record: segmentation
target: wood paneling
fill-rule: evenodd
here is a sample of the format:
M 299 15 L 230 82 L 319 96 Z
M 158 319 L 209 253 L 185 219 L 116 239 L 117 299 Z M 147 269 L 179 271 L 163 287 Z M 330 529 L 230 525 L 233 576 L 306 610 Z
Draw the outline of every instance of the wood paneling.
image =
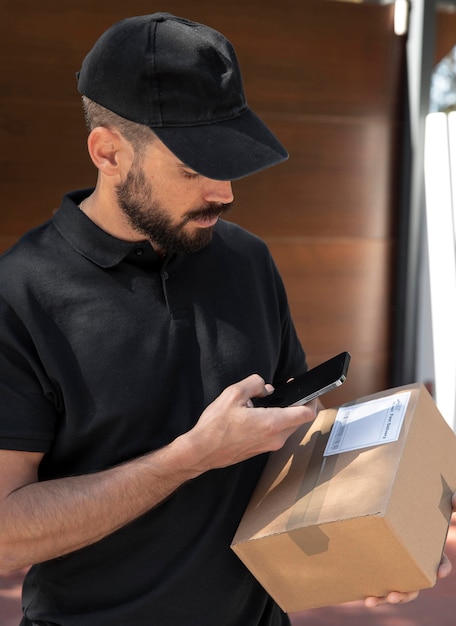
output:
M 393 130 L 386 119 L 376 118 L 372 119 L 317 117 L 309 116 L 301 120 L 286 118 L 275 123 L 275 130 L 289 150 L 290 159 L 280 166 L 235 183 L 236 199 L 234 219 L 264 237 L 283 236 L 298 234 L 308 237 L 389 237 L 394 234 L 394 220 L 388 210 L 394 184 L 391 159 L 387 158 L 392 152 Z M 265 121 L 270 122 L 266 115 Z
M 325 240 L 296 240 L 292 242 L 271 242 L 270 247 L 278 264 L 286 278 L 288 287 L 294 295 L 292 306 L 296 323 L 300 325 L 302 338 L 311 353 L 329 354 L 333 351 L 350 348 L 355 352 L 378 353 L 383 351 L 388 339 L 383 321 L 385 308 L 384 303 L 388 300 L 389 284 L 384 268 L 389 265 L 391 250 L 389 244 L 382 241 L 349 239 Z M 373 328 L 377 329 L 376 333 L 370 332 Z
M 342 401 L 389 386 L 388 373 L 392 350 L 390 335 L 394 304 L 391 278 L 396 240 L 396 198 L 399 118 L 404 41 L 393 34 L 393 6 L 368 5 L 320 0 L 281 0 L 230 0 L 224 3 L 211 0 L 167 0 L 164 6 L 144 0 L 127 5 L 119 0 L 41 0 L 3 0 L 0 24 L 0 173 L 2 193 L 0 216 L 0 248 L 5 249 L 24 231 L 48 218 L 66 190 L 93 185 L 96 175 L 86 153 L 86 135 L 74 77 L 86 52 L 107 26 L 128 15 L 164 10 L 209 24 L 223 32 L 236 45 L 249 102 L 289 148 L 290 160 L 275 168 L 235 183 L 236 207 L 231 218 L 267 240 L 284 278 L 297 326 L 311 366 L 345 348 L 354 354 L 348 382 L 330 398 Z
M 442 6 L 436 8 L 436 27 L 435 50 L 435 65 L 437 65 L 444 57 L 448 55 L 454 46 L 456 46 L 456 8 Z
M 390 301 L 389 265 L 392 255 L 391 244 L 383 240 L 318 238 L 291 238 L 287 240 L 271 241 L 270 247 L 285 281 L 288 293 L 292 294 L 291 305 L 293 316 L 300 336 L 308 354 L 309 366 L 313 366 L 339 352 L 348 349 L 352 354 L 349 377 L 346 384 L 333 396 L 344 400 L 380 390 L 388 378 L 389 355 L 385 347 L 389 342 L 389 325 L 384 322 L 392 316 L 388 308 Z

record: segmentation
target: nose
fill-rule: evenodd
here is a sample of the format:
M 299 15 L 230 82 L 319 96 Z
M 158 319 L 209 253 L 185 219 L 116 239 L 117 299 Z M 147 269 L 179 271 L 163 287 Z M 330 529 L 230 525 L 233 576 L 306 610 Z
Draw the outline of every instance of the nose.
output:
M 206 179 L 206 183 L 204 191 L 204 199 L 209 202 L 216 202 L 226 204 L 233 202 L 234 198 L 231 181 L 221 181 L 210 179 Z

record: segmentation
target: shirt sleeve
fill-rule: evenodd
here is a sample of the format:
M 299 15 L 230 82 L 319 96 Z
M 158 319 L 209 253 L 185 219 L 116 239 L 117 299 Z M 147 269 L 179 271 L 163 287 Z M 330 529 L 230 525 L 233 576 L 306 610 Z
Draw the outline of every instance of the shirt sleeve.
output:
M 51 399 L 52 386 L 40 361 L 34 343 L 25 326 L 6 301 L 0 297 L 0 317 L 2 321 L 0 328 L 0 448 L 27 451 L 48 452 L 53 438 L 58 413 Z

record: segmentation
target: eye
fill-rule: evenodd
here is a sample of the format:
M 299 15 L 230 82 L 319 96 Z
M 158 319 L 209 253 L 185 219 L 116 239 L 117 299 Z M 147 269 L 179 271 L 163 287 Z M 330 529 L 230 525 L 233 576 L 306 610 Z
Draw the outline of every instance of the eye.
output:
M 191 179 L 195 179 L 199 177 L 199 174 L 196 172 L 186 170 L 182 170 L 183 176 L 186 178 Z

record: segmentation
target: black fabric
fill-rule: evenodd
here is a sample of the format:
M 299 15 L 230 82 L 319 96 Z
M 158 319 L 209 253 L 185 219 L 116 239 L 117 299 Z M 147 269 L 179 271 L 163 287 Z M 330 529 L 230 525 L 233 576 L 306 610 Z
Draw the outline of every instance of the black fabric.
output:
M 244 93 L 241 74 L 236 55 L 231 43 L 221 34 L 210 27 L 165 13 L 157 13 L 124 19 L 112 26 L 99 38 L 85 58 L 78 76 L 78 88 L 81 94 L 125 118 L 152 128 L 162 141 L 180 160 L 200 174 L 217 180 L 235 180 L 284 161 L 288 156 L 287 151 L 267 127 L 248 107 Z
M 0 259 L 0 425 L 0 445 L 4 447 L 46 452 L 39 471 L 42 479 L 97 471 L 160 447 L 192 427 L 205 407 L 227 386 L 254 372 L 277 384 L 306 369 L 305 360 L 291 320 L 282 283 L 264 242 L 234 225 L 219 220 L 211 245 L 196 254 L 171 256 L 162 263 L 148 243 L 132 244 L 117 240 L 95 226 L 76 206 L 87 191 L 65 197 L 62 206 L 50 221 L 29 234 Z M 187 484 L 154 510 L 98 543 L 67 556 L 32 567 L 26 579 L 23 600 L 28 618 L 42 625 L 77 626 L 277 626 L 290 623 L 228 547 L 267 457 L 263 455 L 231 467 L 212 471 Z

